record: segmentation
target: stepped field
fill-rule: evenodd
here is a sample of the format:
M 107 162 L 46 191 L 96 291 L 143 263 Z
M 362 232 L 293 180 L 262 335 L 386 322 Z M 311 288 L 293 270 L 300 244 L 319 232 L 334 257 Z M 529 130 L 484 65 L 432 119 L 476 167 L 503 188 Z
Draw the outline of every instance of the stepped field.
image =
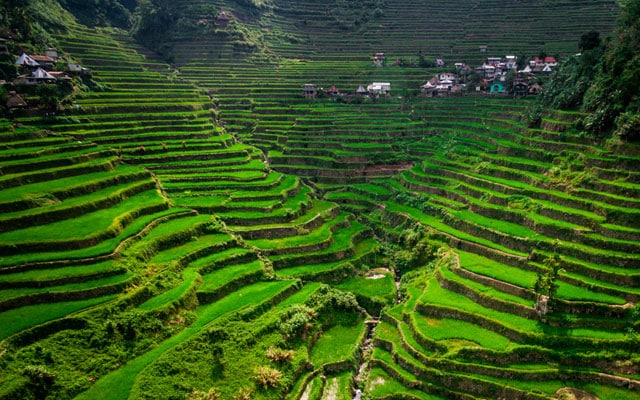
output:
M 614 1 L 463 2 L 452 4 L 413 1 L 249 2 L 177 0 L 182 30 L 169 26 L 170 64 L 139 44 L 124 30 L 71 25 L 52 32 L 60 50 L 87 65 L 103 90 L 79 93 L 73 106 L 47 118 L 28 112 L 0 123 L 0 399 L 354 399 L 406 399 L 563 399 L 567 398 L 640 399 L 638 300 L 640 296 L 640 146 L 595 141 L 573 128 L 581 113 L 546 110 L 539 128 L 529 128 L 524 116 L 536 100 L 474 95 L 436 99 L 416 96 L 419 86 L 441 69 L 393 65 L 393 60 L 443 57 L 472 63 L 481 60 L 480 45 L 499 56 L 575 53 L 579 35 L 590 29 L 611 33 L 618 9 Z M 302 84 L 311 83 L 348 92 L 374 81 L 392 82 L 392 96 L 376 100 L 303 99 Z M 370 57 L 381 50 L 388 55 L 387 67 L 372 67 Z M 218 18 L 222 10 L 231 17 L 227 27 Z

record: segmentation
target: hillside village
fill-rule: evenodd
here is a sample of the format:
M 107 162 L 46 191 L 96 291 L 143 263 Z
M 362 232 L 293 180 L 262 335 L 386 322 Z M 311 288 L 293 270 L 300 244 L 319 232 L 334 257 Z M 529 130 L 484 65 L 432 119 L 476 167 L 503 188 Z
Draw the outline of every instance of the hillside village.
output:
M 539 94 L 542 88 L 539 77 L 549 75 L 558 64 L 554 57 L 536 58 L 526 63 L 524 68 L 518 70 L 518 60 L 516 56 L 508 55 L 504 57 L 487 57 L 483 64 L 473 67 L 458 61 L 450 68 L 442 58 L 437 58 L 433 65 L 444 72 L 438 73 L 420 87 L 420 95 L 427 97 L 445 97 L 453 95 L 469 94 L 474 92 L 498 95 L 511 95 L 519 97 Z M 55 111 L 58 105 L 56 101 L 44 102 L 29 89 L 41 84 L 54 85 L 64 88 L 61 92 L 71 93 L 73 78 L 87 78 L 91 76 L 91 70 L 77 63 L 63 60 L 55 49 L 49 48 L 42 54 L 20 54 L 14 64 L 17 69 L 17 76 L 11 81 L 0 81 L 0 84 L 10 88 L 5 106 L 10 110 L 33 108 L 41 108 Z M 334 84 L 325 89 L 309 82 L 303 86 L 302 94 L 304 98 L 329 97 L 335 99 L 342 99 L 356 97 L 376 99 L 391 96 L 391 82 L 374 82 L 366 85 L 361 85 L 350 91 L 340 91 Z M 387 68 L 386 55 L 380 51 L 372 57 L 372 66 L 378 68 Z M 392 65 L 398 66 L 402 63 L 397 60 Z
M 68 104 L 72 101 L 69 97 L 74 91 L 78 82 L 83 81 L 88 82 L 91 77 L 91 70 L 77 63 L 62 58 L 55 48 L 47 48 L 43 54 L 28 54 L 23 52 L 13 63 L 15 70 L 15 78 L 8 80 L 0 80 L 0 84 L 7 94 L 5 105 L 9 112 L 15 112 L 19 110 L 40 110 L 47 113 L 56 111 L 63 102 Z M 7 57 L 11 55 L 5 43 L 1 49 Z
M 539 94 L 543 86 L 543 80 L 550 75 L 558 65 L 556 58 L 547 56 L 534 58 L 525 63 L 523 68 L 518 68 L 519 62 L 518 57 L 513 55 L 507 55 L 503 57 L 487 57 L 481 65 L 473 67 L 461 62 L 454 63 L 452 68 L 448 68 L 447 63 L 441 58 L 437 58 L 433 65 L 443 71 L 436 74 L 424 84 L 420 86 L 420 95 L 427 97 L 445 97 L 473 93 L 499 95 L 509 95 L 520 97 Z M 361 85 L 354 89 L 340 92 L 333 84 L 326 90 L 311 83 L 307 83 L 303 87 L 302 95 L 306 98 L 327 97 L 335 98 L 365 97 L 375 99 L 391 95 L 391 82 L 374 82 L 367 85 Z M 383 68 L 387 67 L 385 53 L 379 52 L 372 57 L 372 67 Z M 396 60 L 393 65 L 399 67 L 403 63 Z

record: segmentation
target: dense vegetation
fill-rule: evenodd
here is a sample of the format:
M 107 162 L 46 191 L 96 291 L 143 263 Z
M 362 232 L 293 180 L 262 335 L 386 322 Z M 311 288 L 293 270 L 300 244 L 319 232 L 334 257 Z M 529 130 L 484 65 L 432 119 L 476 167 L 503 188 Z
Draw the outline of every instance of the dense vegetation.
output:
M 638 66 L 640 50 L 640 6 L 638 2 L 631 1 L 624 5 L 615 37 L 603 44 L 597 31 L 592 31 L 583 35 L 580 44 L 581 54 L 567 59 L 562 67 L 557 71 L 543 97 L 543 103 L 556 108 L 573 109 L 583 108 L 587 113 L 583 122 L 584 129 L 595 135 L 602 136 L 612 132 L 625 140 L 640 141 L 640 105 L 639 101 L 640 73 Z
M 15 14 L 30 24 L 8 42 L 12 51 L 40 51 L 54 44 L 62 54 L 91 68 L 94 80 L 51 114 L 44 107 L 13 111 L 0 127 L 0 399 L 353 399 L 359 389 L 365 399 L 565 399 L 590 394 L 601 399 L 640 399 L 640 312 L 636 304 L 640 296 L 640 150 L 627 133 L 607 142 L 582 131 L 591 115 L 579 110 L 580 104 L 595 97 L 607 68 L 621 68 L 631 83 L 636 76 L 628 61 L 635 20 L 629 18 L 640 2 L 627 2 L 617 34 L 613 27 L 619 9 L 614 1 L 503 1 L 432 2 L 418 1 L 218 1 L 29 1 L 1 9 L 6 30 L 16 32 Z M 494 55 L 584 54 L 557 74 L 580 92 L 567 94 L 566 87 L 552 80 L 544 96 L 566 102 L 543 110 L 535 99 L 470 94 L 448 98 L 418 97 L 418 86 L 443 69 L 431 64 L 437 55 L 450 62 L 482 60 L 479 45 L 488 45 Z M 354 98 L 355 88 L 375 81 L 392 82 L 391 97 Z M 303 99 L 302 84 L 336 85 L 345 96 Z M 384 50 L 388 65 L 374 68 L 370 56 Z M 633 93 L 619 113 L 635 119 Z

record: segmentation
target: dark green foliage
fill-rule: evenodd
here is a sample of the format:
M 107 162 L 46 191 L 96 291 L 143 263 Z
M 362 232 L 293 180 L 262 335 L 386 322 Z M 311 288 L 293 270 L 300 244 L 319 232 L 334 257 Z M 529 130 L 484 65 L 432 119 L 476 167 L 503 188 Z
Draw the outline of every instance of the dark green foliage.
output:
M 320 313 L 326 311 L 337 311 L 363 313 L 364 310 L 359 306 L 355 297 L 352 293 L 339 290 L 329 287 L 331 286 L 324 285 L 314 293 L 308 301 L 308 305 L 312 307 Z
M 0 13 L 2 16 L 2 20 L 0 20 L 0 26 L 5 28 L 16 35 L 19 40 L 28 40 L 32 32 L 32 24 L 33 22 L 29 12 L 29 7 L 33 2 L 33 0 L 4 0 L 0 5 Z
M 132 30 L 136 38 L 142 43 L 150 48 L 162 53 L 163 47 L 163 42 L 169 37 L 167 36 L 178 19 L 177 13 L 173 9 L 173 3 L 169 0 L 141 0 L 136 11 L 135 20 Z M 164 55 L 170 56 L 168 53 Z
M 613 129 L 622 137 L 629 140 L 639 140 L 637 124 L 631 116 L 640 112 L 640 101 L 638 97 L 640 93 L 640 0 L 631 0 L 623 8 L 623 13 L 619 21 L 618 33 L 614 40 L 609 43 L 600 64 L 598 74 L 592 86 L 585 95 L 584 108 L 591 113 L 585 119 L 585 127 L 594 134 L 601 134 Z M 629 115 L 618 118 L 622 113 Z
M 619 21 L 618 31 L 615 38 L 602 47 L 599 32 L 591 31 L 582 35 L 579 44 L 582 54 L 565 59 L 554 73 L 550 81 L 545 85 L 541 100 L 543 104 L 554 108 L 569 109 L 581 106 L 589 113 L 582 122 L 582 127 L 594 135 L 603 135 L 613 130 L 624 140 L 640 140 L 636 115 L 640 109 L 640 102 L 638 98 L 640 83 L 640 1 L 634 0 L 626 3 L 623 7 L 623 13 Z
M 542 121 L 542 116 L 543 108 L 539 103 L 528 108 L 527 109 L 524 115 L 525 122 L 529 128 L 539 128 Z
M 117 0 L 59 0 L 60 4 L 66 9 L 76 16 L 77 19 L 82 23 L 89 26 L 107 26 L 111 25 L 126 29 L 131 26 L 132 18 L 131 12 L 137 4 L 137 0 L 127 0 L 123 1 Z
M 596 31 L 589 31 L 581 36 L 580 41 L 578 46 L 581 51 L 586 51 L 595 49 L 599 47 L 601 43 L 600 33 Z
M 331 17 L 340 29 L 345 30 L 352 30 L 364 25 L 371 20 L 375 18 L 379 18 L 384 15 L 383 7 L 385 3 L 381 0 L 368 0 L 356 2 L 345 0 L 335 0 L 327 4 L 327 16 Z
M 534 287 L 535 292 L 539 295 L 547 296 L 551 303 L 555 298 L 558 290 L 558 285 L 557 281 L 560 273 L 562 270 L 562 266 L 560 258 L 556 253 L 552 256 L 547 258 L 544 263 L 545 271 L 538 274 Z
M 390 265 L 397 274 L 402 275 L 417 268 L 426 266 L 434 258 L 439 247 L 439 243 L 432 241 L 429 236 L 421 225 L 417 224 L 412 228 L 406 229 L 401 233 L 398 243 L 387 246 L 385 251 L 390 258 Z
M 313 322 L 317 317 L 317 312 L 313 309 L 304 305 L 297 305 L 291 309 L 280 318 L 282 318 L 278 326 L 278 328 L 283 335 L 288 338 L 292 338 L 304 333 L 311 328 Z
M 45 398 L 47 394 L 55 382 L 55 374 L 51 372 L 43 365 L 29 365 L 23 369 L 23 376 L 27 377 L 28 381 L 27 388 L 33 398 L 39 399 L 41 398 Z
M 572 56 L 564 59 L 553 73 L 550 80 L 545 84 L 540 100 L 545 106 L 562 109 L 571 109 L 579 107 L 582 103 L 585 94 L 589 88 L 597 72 L 597 67 L 603 50 L 599 48 L 583 52 L 581 56 Z
M 18 92 L 27 97 L 32 97 L 34 100 L 30 102 L 32 106 L 48 111 L 56 111 L 63 105 L 69 105 L 73 101 L 74 93 L 74 83 L 65 81 L 54 84 L 26 85 L 21 85 L 17 87 Z M 83 85 L 83 88 L 89 90 L 90 88 Z M 2 102 L 4 106 L 4 100 Z

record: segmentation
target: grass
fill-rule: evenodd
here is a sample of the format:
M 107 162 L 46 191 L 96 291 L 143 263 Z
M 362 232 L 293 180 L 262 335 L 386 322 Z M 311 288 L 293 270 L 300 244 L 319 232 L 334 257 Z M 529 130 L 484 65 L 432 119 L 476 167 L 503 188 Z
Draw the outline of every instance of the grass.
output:
M 40 270 L 31 270 L 9 274 L 0 275 L 0 285 L 7 283 L 23 283 L 27 286 L 54 280 L 59 280 L 72 277 L 76 277 L 88 276 L 122 270 L 122 268 L 109 259 L 109 261 L 101 262 L 93 264 L 64 267 Z
M 388 273 L 384 273 L 382 277 L 356 277 L 348 279 L 336 285 L 336 287 L 345 290 L 367 297 L 377 299 L 381 299 L 383 303 L 388 304 L 392 303 L 395 298 L 395 283 L 392 275 Z
M 387 398 L 393 395 L 398 396 L 405 396 L 409 399 L 426 400 L 444 400 L 444 398 L 423 392 L 419 390 L 405 387 L 404 385 L 389 375 L 381 368 L 377 367 L 371 369 L 367 390 L 373 399 L 382 399 Z
M 363 334 L 363 325 L 361 319 L 350 325 L 336 325 L 324 331 L 318 340 L 314 345 L 310 352 L 310 358 L 316 367 L 318 367 L 324 364 L 337 362 L 346 360 L 351 358 Z
M 153 297 L 138 306 L 139 310 L 147 311 L 161 308 L 183 297 L 187 292 L 187 291 L 193 287 L 198 276 L 195 268 L 186 268 L 182 273 L 182 283 L 168 290 L 163 293 Z
M 157 220 L 174 215 L 186 212 L 186 209 L 179 209 L 174 208 L 148 215 L 141 216 L 128 225 L 120 234 L 111 239 L 104 240 L 92 247 L 76 250 L 66 250 L 56 251 L 52 249 L 46 252 L 36 252 L 25 254 L 19 254 L 3 257 L 0 261 L 0 266 L 18 265 L 30 262 L 38 262 L 56 260 L 79 259 L 95 257 L 111 254 L 122 241 L 139 233 L 145 227 Z
M 179 333 L 164 341 L 148 352 L 128 362 L 123 366 L 98 380 L 90 389 L 76 397 L 78 400 L 89 399 L 126 400 L 138 374 L 148 365 L 163 354 L 196 334 L 219 317 L 252 305 L 256 305 L 268 299 L 292 284 L 291 280 L 278 282 L 263 282 L 248 286 L 230 294 L 216 303 L 198 308 L 196 321 Z
M 435 340 L 449 342 L 455 340 L 462 340 L 468 342 L 472 346 L 479 346 L 490 349 L 500 351 L 505 351 L 510 347 L 511 341 L 507 338 L 499 334 L 464 321 L 446 318 L 442 319 L 430 318 L 418 315 L 414 315 L 414 321 L 415 325 L 418 330 L 425 335 Z
M 152 263 L 162 263 L 179 260 L 182 258 L 201 250 L 209 248 L 214 248 L 217 246 L 223 245 L 231 240 L 232 238 L 229 234 L 223 233 L 219 233 L 217 234 L 212 234 L 193 237 L 192 240 L 179 246 L 169 248 L 156 254 L 150 261 Z
M 129 216 L 133 216 L 151 205 L 162 205 L 165 201 L 156 190 L 150 190 L 131 197 L 111 208 L 90 213 L 70 220 L 66 220 L 45 225 L 21 229 L 0 234 L 0 243 L 63 243 L 75 239 L 84 239 L 95 237 L 111 232 L 114 237 L 121 232 L 121 224 L 126 225 L 122 222 Z
M 34 288 L 4 289 L 0 291 L 0 301 L 41 294 L 66 293 L 80 292 L 102 287 L 117 286 L 121 285 L 129 281 L 133 278 L 134 274 L 130 273 L 124 273 L 124 270 L 122 274 L 89 280 L 85 282 L 62 284 L 54 287 Z
M 422 296 L 421 301 L 432 304 L 459 309 L 469 313 L 476 314 L 494 321 L 501 325 L 508 327 L 517 331 L 526 332 L 533 335 L 541 335 L 541 334 L 591 338 L 606 340 L 625 340 L 625 334 L 618 332 L 612 332 L 603 330 L 585 329 L 559 329 L 548 327 L 543 328 L 537 321 L 531 320 L 514 315 L 489 309 L 481 306 L 461 295 L 442 289 L 435 279 L 432 278 L 429 283 L 428 291 Z
M 101 304 L 106 303 L 117 298 L 117 294 L 108 296 L 98 297 L 79 301 L 63 302 L 26 306 L 14 309 L 0 313 L 0 339 L 5 339 L 10 336 L 23 330 L 53 320 L 63 318 L 85 309 Z
M 214 271 L 203 276 L 203 283 L 199 290 L 199 291 L 206 292 L 218 289 L 229 283 L 246 275 L 260 271 L 264 268 L 260 260 L 255 260 L 249 263 L 228 266 Z

